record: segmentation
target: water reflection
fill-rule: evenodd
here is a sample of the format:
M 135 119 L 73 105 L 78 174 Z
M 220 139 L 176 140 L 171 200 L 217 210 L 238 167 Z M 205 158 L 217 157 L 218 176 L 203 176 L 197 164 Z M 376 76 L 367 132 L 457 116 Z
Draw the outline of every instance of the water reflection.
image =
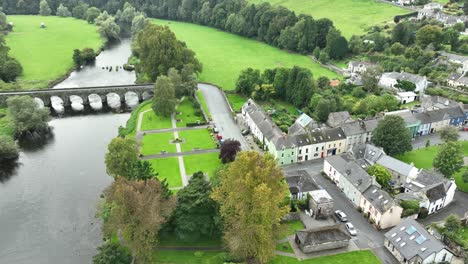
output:
M 17 159 L 16 160 L 2 161 L 0 161 L 0 184 L 6 183 L 9 179 L 16 175 L 17 175 L 20 164 Z

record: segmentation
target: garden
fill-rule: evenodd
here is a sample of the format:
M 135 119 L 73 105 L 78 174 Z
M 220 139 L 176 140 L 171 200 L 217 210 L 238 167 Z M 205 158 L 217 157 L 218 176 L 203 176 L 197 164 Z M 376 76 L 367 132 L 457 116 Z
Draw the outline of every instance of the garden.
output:
M 23 68 L 23 74 L 18 81 L 22 87 L 29 89 L 36 88 L 48 88 L 51 83 L 63 77 L 75 66 L 72 57 L 74 49 L 92 48 L 97 51 L 102 47 L 104 42 L 99 35 L 95 26 L 84 21 L 73 18 L 66 18 L 51 16 L 35 16 L 13 15 L 8 17 L 8 21 L 14 23 L 13 32 L 9 33 L 6 38 L 6 42 L 10 49 L 10 55 L 18 60 L 21 64 Z M 43 21 L 47 27 L 40 28 Z
M 415 150 L 408 152 L 403 155 L 396 157 L 404 162 L 409 163 L 413 162 L 415 167 L 420 168 L 429 169 L 433 168 L 432 163 L 438 152 L 439 146 L 432 146 L 421 149 Z M 458 189 L 468 193 L 468 183 L 463 182 L 462 176 L 465 170 L 468 170 L 465 166 L 461 171 L 455 174 L 454 176 Z M 461 141 L 462 149 L 465 157 L 468 157 L 468 141 Z
M 196 172 L 202 171 L 210 177 L 210 178 L 214 176 L 216 171 L 221 164 L 221 162 L 218 156 L 218 153 L 209 153 L 205 154 L 192 155 L 184 156 L 184 161 L 187 175 L 191 175 Z
M 175 188 L 182 187 L 182 180 L 180 174 L 178 161 L 177 157 L 171 157 L 167 158 L 163 158 L 148 160 L 154 169 L 157 174 L 159 172 L 158 177 L 161 181 L 165 178 L 170 188 Z

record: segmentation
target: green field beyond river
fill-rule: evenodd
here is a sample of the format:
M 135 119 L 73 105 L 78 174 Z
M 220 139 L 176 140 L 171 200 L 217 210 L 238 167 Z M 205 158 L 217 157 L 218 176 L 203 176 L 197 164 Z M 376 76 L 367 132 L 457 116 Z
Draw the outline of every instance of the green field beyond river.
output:
M 98 50 L 103 45 L 103 41 L 100 37 L 95 26 L 84 21 L 73 18 L 64 18 L 52 16 L 18 16 L 15 15 L 7 17 L 8 22 L 14 22 L 14 30 L 6 38 L 6 42 L 10 49 L 10 55 L 18 60 L 21 64 L 23 68 L 23 73 L 18 82 L 25 88 L 43 88 L 48 87 L 49 83 L 66 75 L 73 66 L 73 62 L 72 57 L 74 49 L 81 49 L 88 47 Z M 42 21 L 47 27 L 41 28 Z
M 225 90 L 233 90 L 235 87 L 235 83 L 241 71 L 249 67 L 262 70 L 267 68 L 300 66 L 310 69 L 314 77 L 325 76 L 333 79 L 339 76 L 335 73 L 322 67 L 307 56 L 291 53 L 268 45 L 264 43 L 225 32 L 212 28 L 189 23 L 161 20 L 157 19 L 155 22 L 162 25 L 168 25 L 175 34 L 179 40 L 186 42 L 187 46 L 195 52 L 197 57 L 203 65 L 203 70 L 199 77 L 202 82 L 207 82 L 215 84 Z

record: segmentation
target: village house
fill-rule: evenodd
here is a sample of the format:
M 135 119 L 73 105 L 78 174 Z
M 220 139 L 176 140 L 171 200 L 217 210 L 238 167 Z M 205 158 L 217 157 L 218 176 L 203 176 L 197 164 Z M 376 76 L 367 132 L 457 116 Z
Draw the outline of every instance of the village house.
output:
M 418 99 L 418 95 L 416 93 L 412 92 L 399 92 L 396 94 L 396 98 L 400 101 L 401 104 L 405 104 L 410 103 L 417 100 Z
M 446 262 L 451 263 L 454 254 L 448 249 L 447 249 L 443 243 L 427 232 L 424 227 L 411 218 L 406 218 L 401 223 L 390 230 L 385 235 L 384 245 L 387 249 L 400 263 L 409 264 L 424 264 Z
M 461 74 L 457 73 L 453 73 L 449 75 L 447 79 L 447 84 L 452 87 L 458 88 L 459 87 L 468 87 L 468 78 Z
M 309 132 L 304 134 L 292 136 L 295 141 L 298 149 L 297 153 L 297 162 L 301 162 L 314 159 L 323 158 L 325 157 L 325 146 L 326 142 L 324 136 L 320 130 Z
M 298 170 L 300 171 L 289 172 L 285 174 L 285 178 L 289 188 L 290 194 L 291 199 L 299 200 L 306 199 L 310 195 L 311 195 L 313 191 L 318 190 L 319 188 L 312 178 L 307 172 L 303 170 Z
M 399 89 L 395 86 L 397 85 L 399 81 L 407 81 L 415 84 L 416 88 L 415 93 L 424 92 L 427 87 L 429 83 L 426 77 L 404 72 L 385 72 L 387 73 L 383 73 L 379 81 L 379 86 L 389 89 Z
M 424 5 L 423 8 L 424 9 L 434 10 L 438 9 L 439 10 L 443 9 L 443 5 L 441 3 L 435 2 L 431 2 L 429 3 Z
M 360 203 L 360 207 L 363 213 L 376 224 L 379 229 L 385 229 L 396 225 L 400 223 L 401 215 L 403 209 L 391 196 L 386 192 L 382 190 L 377 186 L 371 186 L 362 194 Z
M 351 122 L 341 124 L 341 127 L 346 137 L 346 143 L 347 149 L 349 149 L 356 145 L 370 142 L 372 138 L 372 133 L 376 128 L 378 123 L 377 119 L 370 119 L 366 120 L 358 120 Z
M 364 61 L 350 61 L 348 64 L 348 71 L 352 74 L 360 74 L 364 73 L 368 70 L 371 69 L 375 69 L 377 65 L 373 63 Z
M 325 146 L 325 157 L 341 154 L 345 152 L 346 150 L 346 138 L 344 133 L 342 129 L 338 127 L 339 128 L 323 128 L 321 131 L 323 135 L 323 137 L 326 141 Z
M 319 189 L 310 192 L 309 208 L 313 211 L 313 216 L 317 219 L 324 219 L 332 215 L 333 214 L 334 202 L 332 198 L 328 192 L 324 189 Z
M 413 138 L 417 136 L 418 130 L 420 123 L 420 122 L 414 115 L 414 114 L 411 110 L 405 109 L 406 110 L 401 110 L 390 112 L 384 113 L 384 115 L 397 115 L 401 117 L 402 117 L 405 122 L 406 126 L 410 131 L 411 134 Z
M 347 122 L 352 122 L 353 120 L 351 117 L 351 116 L 348 111 L 341 111 L 339 112 L 333 112 L 329 114 L 326 124 L 331 127 L 333 128 L 335 127 L 339 127 L 343 124 Z

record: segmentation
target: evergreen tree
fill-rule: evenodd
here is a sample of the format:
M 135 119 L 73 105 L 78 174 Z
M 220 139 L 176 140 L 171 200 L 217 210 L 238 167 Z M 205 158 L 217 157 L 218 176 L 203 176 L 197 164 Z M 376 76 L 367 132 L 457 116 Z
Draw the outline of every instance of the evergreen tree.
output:
M 152 108 L 156 114 L 168 117 L 175 111 L 176 101 L 175 88 L 169 77 L 165 76 L 159 76 L 155 82 L 155 86 L 153 99 Z

